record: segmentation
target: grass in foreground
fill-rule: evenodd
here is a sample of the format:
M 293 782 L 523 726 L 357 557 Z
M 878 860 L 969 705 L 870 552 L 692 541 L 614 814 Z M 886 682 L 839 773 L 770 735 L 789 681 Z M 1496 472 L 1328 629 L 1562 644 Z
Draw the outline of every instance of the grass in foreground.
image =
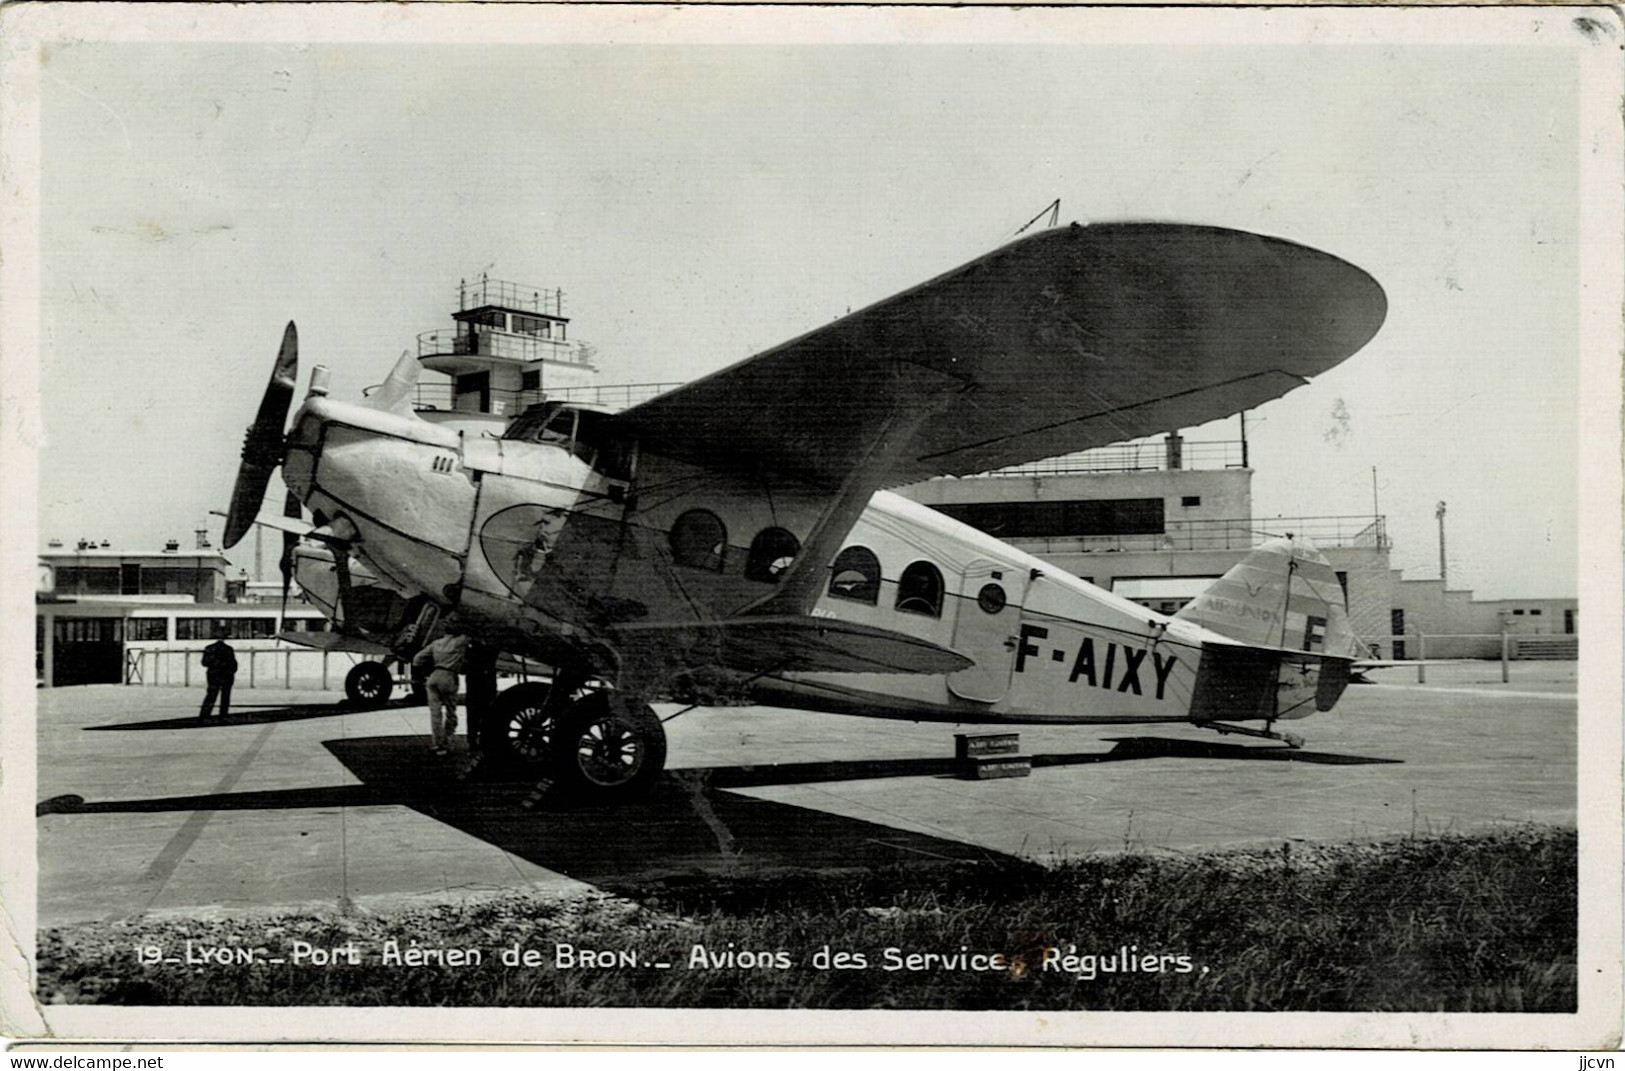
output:
M 42 1001 L 154 1005 L 631 1006 L 673 1007 L 1572 1012 L 1576 1007 L 1577 841 L 1573 830 L 1522 827 L 1484 835 L 1439 837 L 1360 846 L 1303 847 L 1170 858 L 1125 855 L 1083 859 L 1051 869 L 983 866 L 873 873 L 804 872 L 666 881 L 623 896 L 561 900 L 518 894 L 376 915 L 286 915 L 253 920 L 139 919 L 45 930 L 38 951 Z M 459 963 L 432 963 L 434 949 L 478 952 Z M 341 950 L 336 962 L 321 964 L 297 944 Z M 606 954 L 611 966 L 581 965 L 586 951 Z M 412 964 L 412 948 L 431 953 L 426 965 Z

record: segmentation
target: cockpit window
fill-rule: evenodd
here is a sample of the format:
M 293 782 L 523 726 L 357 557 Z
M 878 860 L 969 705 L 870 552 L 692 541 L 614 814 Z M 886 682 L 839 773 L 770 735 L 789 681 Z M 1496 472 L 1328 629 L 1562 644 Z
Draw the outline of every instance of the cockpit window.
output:
M 553 414 L 541 427 L 536 441 L 544 443 L 567 446 L 575 440 L 576 413 L 572 410 L 562 409 Z
M 569 449 L 576 457 L 610 479 L 631 480 L 635 457 L 634 440 L 614 431 L 608 414 L 588 409 L 578 409 L 562 403 L 545 403 L 527 411 L 511 425 L 503 436 L 507 440 L 547 444 Z

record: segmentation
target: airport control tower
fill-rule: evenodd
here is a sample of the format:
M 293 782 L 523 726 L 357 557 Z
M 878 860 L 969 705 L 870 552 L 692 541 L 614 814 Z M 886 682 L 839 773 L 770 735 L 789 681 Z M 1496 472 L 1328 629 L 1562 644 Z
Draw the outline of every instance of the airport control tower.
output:
M 454 328 L 429 331 L 418 335 L 418 356 L 424 371 L 434 373 L 418 386 L 417 407 L 420 417 L 468 431 L 497 433 L 530 405 L 560 391 L 594 386 L 598 375 L 589 347 L 569 339 L 569 319 L 563 315 L 562 292 L 479 276 L 476 280 L 460 280 Z

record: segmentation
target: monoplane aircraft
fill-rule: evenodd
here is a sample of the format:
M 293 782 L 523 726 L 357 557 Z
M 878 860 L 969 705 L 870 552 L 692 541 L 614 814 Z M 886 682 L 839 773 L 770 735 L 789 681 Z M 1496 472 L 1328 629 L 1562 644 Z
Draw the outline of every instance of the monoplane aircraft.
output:
M 553 400 L 530 408 L 499 439 L 471 437 L 417 418 L 410 403 L 418 363 L 405 356 L 382 387 L 358 404 L 330 399 L 322 367 L 285 432 L 296 376 L 296 332 L 291 322 L 245 448 L 224 539 L 232 547 L 254 522 L 274 468 L 315 520 L 309 535 L 366 566 L 381 584 L 451 611 L 484 643 L 553 666 L 552 681 L 515 684 L 496 700 L 509 744 L 562 786 L 612 796 L 649 784 L 665 763 L 665 734 L 649 703 L 678 675 L 706 666 L 730 673 L 760 699 L 781 707 L 954 723 L 1185 723 L 1300 743 L 1273 723 L 1331 708 L 1345 687 L 1355 651 L 1341 589 L 1323 557 L 1299 540 L 1265 543 L 1177 615 L 1162 616 L 886 489 L 933 477 L 960 476 L 1205 423 L 1277 398 L 1360 350 L 1382 325 L 1387 299 L 1371 276 L 1340 259 L 1288 241 L 1213 227 L 1159 223 L 1063 226 L 1019 240 L 923 284 L 622 413 Z

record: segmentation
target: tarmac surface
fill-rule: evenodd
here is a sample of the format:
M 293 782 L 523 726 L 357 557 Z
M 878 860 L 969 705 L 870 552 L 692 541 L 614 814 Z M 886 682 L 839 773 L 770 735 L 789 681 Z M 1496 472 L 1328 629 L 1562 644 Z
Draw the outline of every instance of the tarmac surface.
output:
M 1185 852 L 1290 841 L 1344 842 L 1526 822 L 1573 825 L 1576 817 L 1576 702 L 1574 663 L 1513 663 L 1510 684 L 1491 663 L 1430 666 L 1423 686 L 1412 668 L 1377 671 L 1373 685 L 1351 687 L 1335 711 L 1282 726 L 1307 738 L 1304 750 L 1185 726 L 1015 726 L 1034 767 L 1030 777 L 976 782 L 953 777 L 953 727 L 755 707 L 694 709 L 670 722 L 668 773 L 645 800 L 612 807 L 553 804 L 525 809 L 531 782 L 458 783 L 462 755 L 431 757 L 425 708 L 399 705 L 370 713 L 345 710 L 337 693 L 238 689 L 229 719 L 197 720 L 201 689 L 93 686 L 39 692 L 38 916 L 41 927 L 150 914 L 220 915 L 255 910 L 381 908 L 402 900 L 455 900 L 510 889 L 627 891 L 664 878 L 691 874 L 736 875 L 793 868 L 873 867 L 1012 857 L 1050 861 L 1103 851 Z

